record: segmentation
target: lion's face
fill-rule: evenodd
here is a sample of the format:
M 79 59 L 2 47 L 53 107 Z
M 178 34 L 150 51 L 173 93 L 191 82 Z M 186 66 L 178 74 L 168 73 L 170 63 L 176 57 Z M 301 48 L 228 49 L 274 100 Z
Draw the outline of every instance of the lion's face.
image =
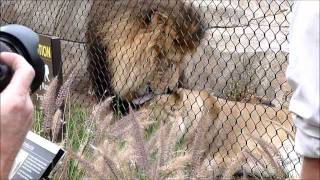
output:
M 107 64 L 111 75 L 111 81 L 113 89 L 116 95 L 130 101 L 136 98 L 150 93 L 157 94 L 161 94 L 172 90 L 178 86 L 178 82 L 182 71 L 182 65 L 183 57 L 188 53 L 193 52 L 199 43 L 199 39 L 198 35 L 201 28 L 196 18 L 191 15 L 184 18 L 180 11 L 178 14 L 168 12 L 163 8 L 158 7 L 157 9 L 151 8 L 146 11 L 142 11 L 139 15 L 135 16 L 130 15 L 130 13 L 123 15 L 125 18 L 114 19 L 113 24 L 117 24 L 116 29 L 111 25 L 105 25 L 101 29 L 100 35 L 103 39 L 105 46 L 109 47 L 108 54 L 108 60 Z M 114 35 L 106 35 L 112 32 L 117 33 Z M 192 22 L 189 17 L 193 18 Z

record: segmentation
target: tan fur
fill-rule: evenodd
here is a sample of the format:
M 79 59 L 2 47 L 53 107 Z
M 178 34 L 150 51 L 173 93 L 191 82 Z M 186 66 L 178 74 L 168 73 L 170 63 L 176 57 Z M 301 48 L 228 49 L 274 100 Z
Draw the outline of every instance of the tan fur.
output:
M 113 93 L 127 100 L 131 100 L 136 97 L 145 94 L 148 88 L 152 90 L 155 94 L 164 93 L 169 89 L 172 90 L 177 87 L 182 70 L 181 66 L 183 57 L 188 53 L 194 51 L 200 41 L 202 34 L 202 25 L 196 12 L 192 9 L 191 5 L 184 4 L 182 0 L 156 1 L 147 0 L 101 1 L 94 1 L 88 26 L 88 31 L 86 35 L 90 52 L 90 59 L 89 70 L 91 73 L 99 70 L 100 66 L 106 65 L 106 70 L 110 77 L 100 77 L 100 81 L 93 86 L 101 86 L 102 79 L 108 80 L 110 78 L 110 82 Z M 97 61 L 99 55 L 104 55 L 104 64 L 98 65 Z M 96 46 L 100 46 L 100 50 L 95 50 Z M 92 75 L 96 76 L 101 72 L 97 72 Z M 105 52 L 101 54 L 104 49 Z
M 182 141 L 185 148 L 189 147 L 193 143 L 200 124 L 205 134 L 203 141 L 198 149 L 204 154 L 207 169 L 214 172 L 217 177 L 230 165 L 234 164 L 234 160 L 248 152 L 259 156 L 263 159 L 268 159 L 266 154 L 257 147 L 257 141 L 252 137 L 258 137 L 269 143 L 276 148 L 282 147 L 284 142 L 288 140 L 288 134 L 277 124 L 273 124 L 270 120 L 283 124 L 287 128 L 292 129 L 292 123 L 287 111 L 266 106 L 229 101 L 210 96 L 208 92 L 183 89 L 177 89 L 179 79 L 182 73 L 183 58 L 187 53 L 191 53 L 199 44 L 202 32 L 202 26 L 198 16 L 190 5 L 184 4 L 182 0 L 154 0 L 120 0 L 102 1 L 94 0 L 89 18 L 88 31 L 86 35 L 89 51 L 89 70 L 98 98 L 111 95 L 116 95 L 128 101 L 145 94 L 150 89 L 156 96 L 139 110 L 144 116 L 138 117 L 138 122 L 148 125 L 147 121 L 170 122 L 176 130 L 177 141 Z M 259 174 L 253 161 L 247 161 L 243 167 L 248 173 Z M 277 172 L 267 166 L 267 171 L 273 174 Z M 164 95 L 168 89 L 175 91 L 171 94 Z
M 237 157 L 245 149 L 256 156 L 261 156 L 261 162 L 268 162 L 266 152 L 261 151 L 258 147 L 258 143 L 255 138 L 260 138 L 269 143 L 271 148 L 280 149 L 285 141 L 288 141 L 289 136 L 285 130 L 277 124 L 271 122 L 273 121 L 280 123 L 287 129 L 292 129 L 292 122 L 288 111 L 261 105 L 229 101 L 211 96 L 205 91 L 194 91 L 183 89 L 179 89 L 176 93 L 169 95 L 160 95 L 153 99 L 152 102 L 140 110 L 149 114 L 152 120 L 165 121 L 174 120 L 176 125 L 172 126 L 176 128 L 177 141 L 181 141 L 190 146 L 194 139 L 197 126 L 199 122 L 204 124 L 206 133 L 203 145 L 200 149 L 204 151 L 209 162 L 208 168 L 212 168 L 219 175 L 231 164 L 233 159 Z M 257 168 L 251 160 L 242 167 L 249 173 L 254 173 L 258 174 Z M 270 163 L 267 163 L 269 176 L 273 175 L 277 172 L 270 167 Z M 139 121 L 145 121 L 143 118 Z M 284 172 L 284 169 L 279 170 Z

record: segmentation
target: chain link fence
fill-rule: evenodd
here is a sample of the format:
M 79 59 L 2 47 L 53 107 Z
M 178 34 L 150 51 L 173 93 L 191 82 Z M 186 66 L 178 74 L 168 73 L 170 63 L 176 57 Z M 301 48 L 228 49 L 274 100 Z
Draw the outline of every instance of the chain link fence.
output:
M 40 1 L 24 0 L 1 0 L 1 25 L 15 23 L 28 26 L 40 34 L 59 37 L 61 41 L 64 83 L 60 88 L 53 79 L 38 113 L 38 133 L 60 144 L 67 150 L 67 155 L 51 175 L 55 179 L 76 178 L 119 179 L 235 179 L 243 177 L 249 179 L 276 179 L 297 178 L 301 162 L 293 150 L 294 138 L 294 129 L 288 106 L 291 90 L 285 78 L 285 72 L 288 62 L 288 34 L 290 14 L 293 2 L 286 0 L 158 0 L 154 1 L 142 0 L 84 0 L 80 1 L 64 0 L 44 0 Z

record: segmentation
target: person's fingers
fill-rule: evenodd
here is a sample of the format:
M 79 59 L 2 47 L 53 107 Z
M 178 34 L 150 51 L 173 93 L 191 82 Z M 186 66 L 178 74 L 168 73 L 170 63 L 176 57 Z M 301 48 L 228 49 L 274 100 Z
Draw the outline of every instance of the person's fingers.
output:
M 20 66 L 26 63 L 28 64 L 21 55 L 15 53 L 7 52 L 4 52 L 0 53 L 0 60 L 10 67 L 14 70 L 16 70 Z M 19 61 L 23 59 L 25 61 Z
M 33 105 L 30 95 L 28 95 L 26 99 L 26 112 L 27 120 L 29 121 L 28 124 L 28 128 L 30 129 L 32 125 L 32 121 L 33 109 Z
M 17 54 L 13 53 L 4 52 L 0 54 L 0 58 L 2 62 L 6 64 L 13 69 L 14 73 L 12 78 L 9 84 L 3 92 L 3 93 L 7 91 L 16 93 L 19 95 L 24 95 L 28 93 L 31 84 L 35 74 L 34 70 L 30 64 L 21 56 Z

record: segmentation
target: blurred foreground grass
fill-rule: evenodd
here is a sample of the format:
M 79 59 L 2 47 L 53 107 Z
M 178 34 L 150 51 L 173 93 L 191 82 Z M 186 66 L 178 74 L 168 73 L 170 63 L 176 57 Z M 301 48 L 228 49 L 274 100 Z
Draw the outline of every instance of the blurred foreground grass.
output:
M 84 147 L 91 134 L 88 128 L 87 120 L 88 116 L 87 110 L 75 104 L 76 105 L 67 105 L 63 118 L 65 123 L 64 126 L 64 132 L 61 144 L 59 143 L 60 147 L 67 151 L 71 150 L 76 153 Z M 66 155 L 57 165 L 51 174 L 50 179 L 69 179 L 71 180 L 82 179 L 84 172 L 79 168 L 79 164 L 74 160 L 73 160 Z M 39 108 L 35 108 L 33 118 L 33 122 L 32 131 L 38 134 L 43 137 L 45 136 L 43 129 L 44 116 L 42 112 Z

